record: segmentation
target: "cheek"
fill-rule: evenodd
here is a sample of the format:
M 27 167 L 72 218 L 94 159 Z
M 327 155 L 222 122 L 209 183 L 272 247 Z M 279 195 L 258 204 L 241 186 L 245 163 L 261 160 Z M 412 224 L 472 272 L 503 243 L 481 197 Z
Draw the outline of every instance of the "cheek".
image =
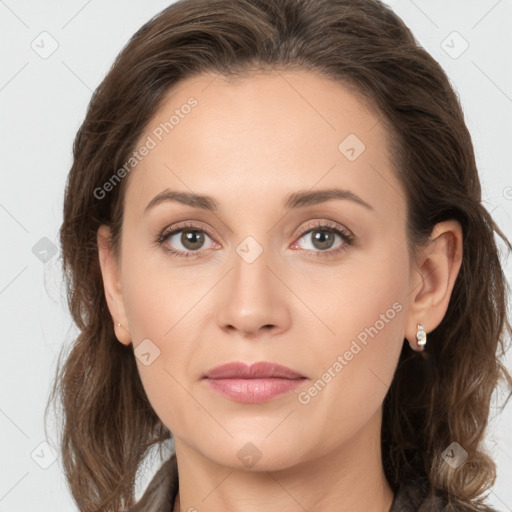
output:
M 196 335 L 193 331 L 195 327 L 194 319 L 203 305 L 198 301 L 212 285 L 206 280 L 197 279 L 197 274 L 175 268 L 168 268 L 162 255 L 154 254 L 150 257 L 142 252 L 138 255 L 135 250 L 128 254 L 127 249 L 127 255 L 123 260 L 123 296 L 138 370 L 145 392 L 152 407 L 163 423 L 178 433 L 185 422 L 185 433 L 190 426 L 185 421 L 195 414 L 200 415 L 203 409 L 193 410 L 197 405 L 188 392 L 191 362 L 197 350 L 191 341 Z M 182 418 L 176 426 L 176 418 Z
M 153 409 L 164 425 L 171 429 L 173 433 L 178 435 L 194 427 L 193 423 L 186 421 L 195 414 L 199 415 L 201 411 L 192 412 L 196 405 L 188 392 L 187 373 L 193 347 L 188 342 L 187 313 L 194 305 L 186 296 L 185 290 L 176 289 L 176 286 L 164 286 L 161 280 L 147 272 L 137 284 L 136 275 L 132 274 L 126 288 L 128 316 L 134 352 L 139 373 L 146 395 Z M 175 418 L 182 418 L 177 423 Z
M 311 415 L 319 417 L 323 414 L 333 417 L 324 427 L 335 435 L 340 435 L 339 428 L 346 429 L 342 435 L 350 435 L 366 421 L 380 406 L 391 383 L 403 344 L 405 307 L 408 286 L 407 255 L 398 256 L 393 250 L 389 257 L 381 252 L 378 258 L 363 256 L 355 263 L 330 279 L 317 280 L 318 290 L 312 294 L 309 286 L 308 304 L 312 310 L 320 312 L 318 316 L 324 325 L 321 341 L 310 347 L 309 357 L 315 356 L 315 373 L 312 385 L 298 398 Z
M 197 299 L 195 295 L 194 288 L 190 289 L 190 279 L 185 278 L 186 273 L 166 265 L 166 257 L 159 248 L 146 251 L 137 248 L 128 238 L 126 244 L 126 255 L 123 259 L 122 273 L 123 289 L 123 298 L 129 322 L 130 330 L 135 345 L 145 338 L 150 338 L 158 344 L 166 340 L 176 324 L 193 306 Z

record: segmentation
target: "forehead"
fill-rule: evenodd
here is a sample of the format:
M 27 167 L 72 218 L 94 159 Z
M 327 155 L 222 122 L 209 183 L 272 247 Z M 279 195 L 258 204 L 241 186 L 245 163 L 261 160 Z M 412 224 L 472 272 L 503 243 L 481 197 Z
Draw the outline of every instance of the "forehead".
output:
M 263 202 L 292 189 L 309 189 L 317 185 L 321 188 L 341 185 L 354 188 L 374 201 L 386 203 L 386 186 L 393 203 L 402 199 L 389 157 L 386 133 L 380 114 L 358 95 L 339 83 L 306 71 L 275 71 L 228 79 L 214 74 L 203 74 L 182 81 L 169 91 L 156 114 L 149 123 L 137 146 L 147 145 L 151 148 L 132 171 L 126 199 L 141 211 L 150 199 L 166 187 L 224 197 L 228 194 L 234 197 L 250 193 L 255 202 Z

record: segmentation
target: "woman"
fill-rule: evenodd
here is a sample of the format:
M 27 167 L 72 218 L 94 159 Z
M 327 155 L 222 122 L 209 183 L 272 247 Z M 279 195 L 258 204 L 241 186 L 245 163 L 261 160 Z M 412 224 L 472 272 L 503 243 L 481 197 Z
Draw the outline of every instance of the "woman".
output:
M 512 380 L 500 360 L 511 326 L 506 317 L 506 286 L 493 233 L 510 245 L 483 206 L 472 144 L 459 103 L 444 72 L 391 10 L 376 0 L 179 0 L 134 34 L 95 93 L 74 144 L 74 160 L 67 184 L 61 238 L 71 311 L 80 332 L 54 383 L 63 405 L 62 456 L 71 491 L 81 511 L 279 510 L 307 511 L 491 510 L 483 501 L 495 478 L 495 464 L 482 448 L 493 389 L 502 378 L 510 387 Z M 133 496 L 137 472 L 150 447 L 171 447 L 172 455 L 160 469 L 137 504 Z

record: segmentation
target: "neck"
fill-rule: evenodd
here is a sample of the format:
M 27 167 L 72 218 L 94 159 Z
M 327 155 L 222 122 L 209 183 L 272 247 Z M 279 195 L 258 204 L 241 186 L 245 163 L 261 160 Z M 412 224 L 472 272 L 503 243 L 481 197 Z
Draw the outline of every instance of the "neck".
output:
M 342 445 L 320 456 L 305 457 L 290 467 L 276 471 L 250 471 L 218 465 L 177 438 L 175 442 L 179 481 L 179 489 L 173 512 L 181 512 L 192 510 L 238 512 L 268 512 L 278 510 L 286 510 L 292 512 L 354 512 L 364 510 L 368 512 L 389 512 L 393 501 L 393 493 L 385 477 L 382 466 L 380 432 L 381 414 L 377 415 L 352 438 Z

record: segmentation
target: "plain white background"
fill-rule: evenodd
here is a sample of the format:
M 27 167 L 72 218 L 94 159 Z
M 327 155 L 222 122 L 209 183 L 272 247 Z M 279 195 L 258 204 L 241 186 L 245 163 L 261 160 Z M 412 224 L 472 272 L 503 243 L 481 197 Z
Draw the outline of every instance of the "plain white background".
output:
M 1 460 L 0 479 L 0 512 L 48 512 L 77 510 L 67 490 L 58 453 L 53 454 L 43 431 L 43 414 L 59 351 L 63 345 L 71 343 L 75 331 L 68 313 L 61 273 L 57 235 L 62 218 L 64 184 L 71 164 L 71 152 L 74 136 L 84 117 L 92 92 L 99 84 L 128 38 L 145 22 L 170 3 L 162 0 L 100 2 L 96 0 L 48 1 L 44 2 L 0 0 L 0 43 L 3 50 L 0 80 L 2 186 L 0 190 L 0 210 L 2 261 L 0 279 L 2 342 L 0 401 Z M 390 0 L 389 3 L 411 29 L 418 40 L 446 70 L 460 98 L 474 143 L 479 167 L 485 205 L 508 236 L 512 236 L 512 175 L 510 161 L 512 125 L 512 73 L 510 65 L 512 9 L 510 0 L 484 0 L 462 1 Z M 512 403 L 500 415 L 492 420 L 485 444 L 498 462 L 498 479 L 488 501 L 501 511 L 512 510 Z M 142 489 L 157 468 L 150 465 L 139 488 Z M 506 266 L 507 276 L 511 275 L 511 260 L 509 256 Z

